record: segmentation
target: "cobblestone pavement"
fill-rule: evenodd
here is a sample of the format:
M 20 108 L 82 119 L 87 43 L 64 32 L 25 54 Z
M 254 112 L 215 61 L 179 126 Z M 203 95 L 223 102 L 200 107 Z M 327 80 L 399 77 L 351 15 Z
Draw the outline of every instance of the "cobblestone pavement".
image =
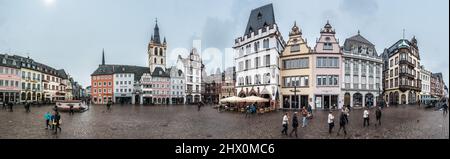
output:
M 281 122 L 283 111 L 279 111 L 260 115 L 256 115 L 246 118 L 244 114 L 233 112 L 219 112 L 215 109 L 207 106 L 198 111 L 196 106 L 154 106 L 114 105 L 111 112 L 105 112 L 106 106 L 95 105 L 91 106 L 91 110 L 71 116 L 66 113 L 62 113 L 62 133 L 55 135 L 45 128 L 43 117 L 44 112 L 51 111 L 52 106 L 31 107 L 31 113 L 25 113 L 23 106 L 15 106 L 14 112 L 0 111 L 0 139 L 130 139 L 289 139 L 293 138 L 281 135 Z M 374 110 L 371 115 L 371 124 L 369 128 L 363 128 L 362 110 L 352 110 L 349 118 L 348 135 L 344 137 L 343 135 L 337 136 L 336 132 L 339 127 L 337 123 L 332 135 L 328 134 L 327 111 L 314 111 L 315 118 L 310 121 L 308 126 L 304 128 L 299 127 L 298 134 L 300 139 L 340 139 L 344 138 L 361 139 L 449 139 L 449 116 L 444 117 L 441 111 L 427 110 L 413 106 L 399 106 L 387 108 L 383 110 L 382 126 L 375 127 Z M 339 112 L 334 112 L 337 120 Z

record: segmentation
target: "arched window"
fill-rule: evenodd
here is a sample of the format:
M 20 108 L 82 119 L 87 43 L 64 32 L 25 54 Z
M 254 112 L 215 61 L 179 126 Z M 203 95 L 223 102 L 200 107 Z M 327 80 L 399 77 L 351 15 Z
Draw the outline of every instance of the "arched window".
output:
M 163 59 L 161 59 L 161 64 L 164 64 Z
M 157 59 L 155 57 L 154 59 L 154 63 L 156 64 L 157 63 Z
M 270 84 L 270 73 L 266 73 L 265 75 L 264 73 L 264 84 Z
M 163 49 L 161 47 L 160 49 L 160 56 L 164 56 L 163 53 Z
M 158 55 L 158 49 L 156 48 L 154 48 L 154 55 Z M 156 62 L 155 61 L 155 63 L 156 63 Z

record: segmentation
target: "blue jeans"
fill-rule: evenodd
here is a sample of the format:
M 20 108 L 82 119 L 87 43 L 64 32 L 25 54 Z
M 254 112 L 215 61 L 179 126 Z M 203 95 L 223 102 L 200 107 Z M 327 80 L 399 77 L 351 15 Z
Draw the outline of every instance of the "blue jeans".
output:
M 302 127 L 308 126 L 307 125 L 307 118 L 305 117 L 303 117 L 303 123 Z

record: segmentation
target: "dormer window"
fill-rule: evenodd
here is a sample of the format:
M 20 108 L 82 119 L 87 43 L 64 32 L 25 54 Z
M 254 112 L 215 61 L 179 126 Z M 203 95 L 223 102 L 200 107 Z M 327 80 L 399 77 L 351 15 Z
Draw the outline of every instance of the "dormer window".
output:
M 323 50 L 333 50 L 333 48 L 332 43 L 324 43 Z
M 257 19 L 260 20 L 262 19 L 262 14 L 259 12 L 257 16 Z

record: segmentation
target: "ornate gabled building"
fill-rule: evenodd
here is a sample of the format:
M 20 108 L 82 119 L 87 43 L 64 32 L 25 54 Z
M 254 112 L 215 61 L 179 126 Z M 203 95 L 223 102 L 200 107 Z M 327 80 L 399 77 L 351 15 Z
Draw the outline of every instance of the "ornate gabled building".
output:
M 282 108 L 287 109 L 298 109 L 305 106 L 308 106 L 309 102 L 312 98 L 313 88 L 310 81 L 312 72 L 312 49 L 307 45 L 307 41 L 302 37 L 302 32 L 295 22 L 289 35 L 289 39 L 285 48 L 280 58 L 281 80 Z
M 384 65 L 383 75 L 384 91 L 385 100 L 391 105 L 402 104 L 413 104 L 417 103 L 420 98 L 420 93 L 422 88 L 422 84 L 420 76 L 421 69 L 420 68 L 420 57 L 417 40 L 414 36 L 410 41 L 406 39 L 401 39 L 394 44 L 390 47 L 385 50 L 382 56 L 383 57 Z
M 432 97 L 437 99 L 438 100 L 446 95 L 444 95 L 444 90 L 445 82 L 444 84 L 442 73 L 432 73 L 431 76 L 431 82 L 430 80 L 431 87 L 430 92 Z
M 197 103 L 202 100 L 201 88 L 202 82 L 202 71 L 204 66 L 201 58 L 197 51 L 197 49 L 193 48 L 187 58 L 182 58 L 179 54 L 177 61 L 176 67 L 185 73 L 185 94 L 186 96 L 184 100 L 186 104 L 192 104 Z
M 284 50 L 285 42 L 283 39 L 275 20 L 274 10 L 272 4 L 269 4 L 252 10 L 248 22 L 244 35 L 235 39 L 234 49 L 235 51 L 235 62 L 237 83 L 236 84 L 236 91 L 239 97 L 254 96 L 258 96 L 271 100 L 270 104 L 265 102 L 265 107 L 277 108 L 281 106 L 278 102 L 280 98 L 279 82 L 280 78 L 279 59 L 283 50 Z
M 362 36 L 358 30 L 358 34 L 347 39 L 344 44 L 343 49 L 342 78 L 342 92 L 341 96 L 345 106 L 358 107 L 369 107 L 376 106 L 377 99 L 381 94 L 383 89 L 381 84 L 382 76 L 383 60 L 376 52 L 375 45 Z
M 342 57 L 342 50 L 339 44 L 339 40 L 335 36 L 336 32 L 328 21 L 323 28 L 320 33 L 320 38 L 316 42 L 313 53 L 312 57 L 313 61 L 312 70 L 311 81 L 314 87 L 313 98 L 309 104 L 315 109 L 323 109 L 338 108 L 342 107 L 343 103 L 339 97 L 341 93 L 340 84 L 341 75 L 342 67 L 341 69 Z
M 424 65 L 420 66 L 421 72 L 420 76 L 421 76 L 422 83 L 422 87 L 420 95 L 420 100 L 422 104 L 428 104 L 430 103 L 432 99 L 431 92 L 431 79 L 432 75 L 431 71 L 427 70 Z
M 236 82 L 236 76 L 235 67 L 228 67 L 230 68 L 226 68 L 226 69 L 222 74 L 222 79 L 221 90 L 219 96 L 220 99 L 227 98 L 227 97 L 236 96 L 235 88 Z
M 185 88 L 184 90 L 185 84 L 185 75 L 183 71 L 174 66 L 173 66 L 167 71 L 170 72 L 170 77 L 171 97 L 170 104 L 184 104 L 185 94 Z

